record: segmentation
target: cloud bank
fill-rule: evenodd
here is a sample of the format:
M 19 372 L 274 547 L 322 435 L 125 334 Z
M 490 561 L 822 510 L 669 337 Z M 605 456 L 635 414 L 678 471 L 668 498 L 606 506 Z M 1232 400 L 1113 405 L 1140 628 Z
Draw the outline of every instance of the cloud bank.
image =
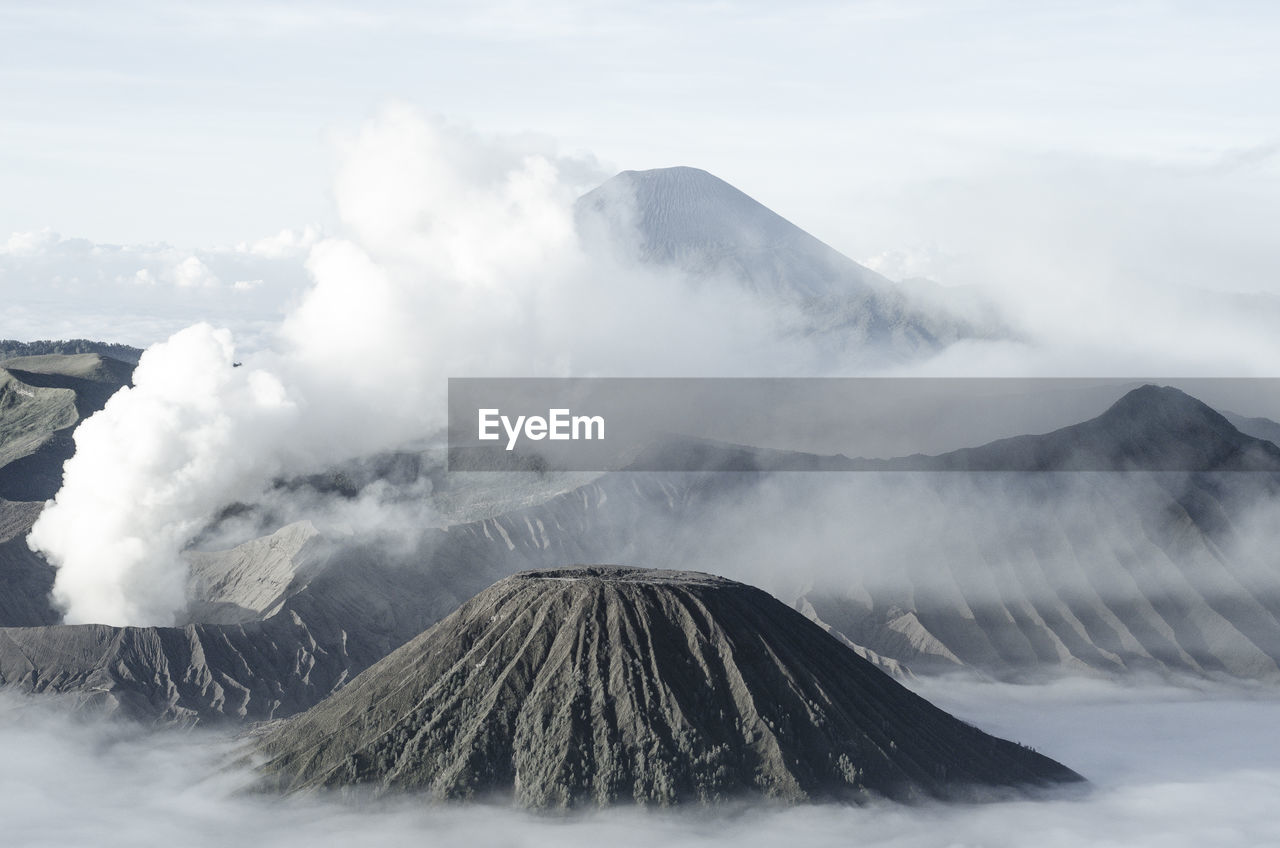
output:
M 304 264 L 309 247 L 321 238 L 314 228 L 283 231 L 267 238 L 230 247 L 186 250 L 164 244 L 117 245 L 64 236 L 50 229 L 15 233 L 0 244 L 0 312 L 6 337 L 24 339 L 85 337 L 146 347 L 200 320 L 235 329 L 242 339 L 255 346 L 309 283 Z
M 670 845 L 708 848 L 786 845 L 847 846 L 853 834 L 860 845 L 906 848 L 943 845 L 1026 846 L 1220 846 L 1230 848 L 1276 843 L 1280 830 L 1272 811 L 1280 785 L 1279 754 L 1273 730 L 1278 707 L 1274 694 L 1238 690 L 1134 689 L 1098 682 L 1022 687 L 944 682 L 924 693 L 987 730 L 1008 734 L 1074 766 L 1092 779 L 1092 792 L 980 805 L 896 805 L 733 808 L 676 812 L 617 810 L 561 818 L 531 815 L 497 806 L 428 806 L 410 799 L 375 802 L 325 797 L 279 800 L 240 792 L 251 776 L 229 765 L 235 741 L 207 732 L 156 731 L 64 715 L 44 701 L 0 698 L 0 743 L 7 754 L 0 768 L 0 808 L 9 838 L 22 845 L 94 844 L 106 847 L 161 843 L 219 847 L 249 837 L 261 846 L 417 845 L 423 842 L 513 846 Z

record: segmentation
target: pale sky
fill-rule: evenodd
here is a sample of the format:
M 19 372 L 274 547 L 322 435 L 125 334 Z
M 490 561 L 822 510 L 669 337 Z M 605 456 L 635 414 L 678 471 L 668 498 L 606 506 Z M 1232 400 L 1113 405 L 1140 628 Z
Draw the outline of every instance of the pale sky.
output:
M 852 226 L 932 180 L 964 180 L 994 169 L 1085 160 L 1158 168 L 1254 168 L 1276 178 L 1280 112 L 1272 104 L 1280 83 L 1280 8 L 1271 3 L 1081 2 L 626 3 L 524 2 L 333 3 L 11 2 L 0 3 L 0 233 L 46 228 L 99 241 L 213 246 L 327 220 L 332 133 L 350 129 L 388 100 L 398 99 L 487 133 L 539 133 L 566 151 L 589 151 L 611 169 L 686 164 L 707 168 L 846 250 L 882 236 Z
M 1226 304 L 1267 323 L 1280 313 L 1280 248 L 1273 233 L 1280 216 L 1280 5 L 1266 2 L 1011 2 L 1004 0 L 817 2 L 332 2 L 0 2 L 0 294 L 0 336 L 93 335 L 145 342 L 214 312 L 192 306 L 203 279 L 256 292 L 218 300 L 217 319 L 243 329 L 272 317 L 305 280 L 300 265 L 313 234 L 340 234 L 333 191 L 342 142 L 393 103 L 490 137 L 516 138 L 525 148 L 593 161 L 599 173 L 685 164 L 712 171 L 848 255 L 895 279 L 921 276 L 1036 302 L 1040 292 L 1089 288 L 1076 313 L 1047 305 L 1045 321 L 1087 321 L 1100 293 L 1124 288 L 1131 310 L 1155 291 L 1266 293 L 1264 313 L 1247 300 Z M 291 248 L 269 267 L 248 260 L 244 248 L 287 229 Z M 115 326 L 111 315 L 124 309 L 146 322 Z M 102 308 L 91 315 L 92 287 L 101 288 Z M 167 312 L 155 298 L 177 297 Z

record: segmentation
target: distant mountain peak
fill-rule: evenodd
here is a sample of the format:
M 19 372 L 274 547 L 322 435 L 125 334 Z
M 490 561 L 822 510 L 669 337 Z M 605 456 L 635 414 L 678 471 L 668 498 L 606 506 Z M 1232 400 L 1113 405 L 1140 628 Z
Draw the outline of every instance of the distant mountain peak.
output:
M 709 280 L 727 281 L 767 300 L 796 309 L 801 323 L 791 331 L 821 343 L 835 354 L 874 351 L 899 359 L 939 348 L 964 337 L 1008 335 L 1001 326 L 982 329 L 942 308 L 917 302 L 888 279 L 850 259 L 719 177 L 698 168 L 680 166 L 642 171 L 623 171 L 579 199 L 576 211 L 578 230 L 589 249 L 606 249 L 645 264 L 679 270 L 697 285 Z
M 683 184 L 690 186 L 705 185 L 747 196 L 727 182 L 706 170 L 690 166 L 679 165 L 659 168 L 640 170 L 629 169 L 619 172 L 614 179 L 641 182 L 650 182 L 672 186 Z
M 595 191 L 625 188 L 635 193 L 638 207 L 655 216 L 663 209 L 670 224 L 681 224 L 705 231 L 719 229 L 730 222 L 725 213 L 734 212 L 737 219 L 731 222 L 740 226 L 745 218 L 761 228 L 780 231 L 785 228 L 801 229 L 731 184 L 707 171 L 689 166 L 676 166 L 642 171 L 630 170 L 621 172 Z
M 774 217 L 781 217 L 726 181 L 705 170 L 689 166 L 672 166 L 645 170 L 623 170 L 583 198 L 606 193 L 613 188 L 622 186 L 643 191 L 646 198 L 656 195 L 703 203 L 726 201 L 753 205 Z
M 635 250 L 642 261 L 676 266 L 696 274 L 724 271 L 738 276 L 762 294 L 817 296 L 837 292 L 844 286 L 886 286 L 889 281 L 853 262 L 729 183 L 704 170 L 686 166 L 639 171 L 623 171 L 579 200 L 579 220 L 595 215 L 604 221 L 609 238 Z
M 1148 384 L 1129 391 L 1097 418 L 1080 426 L 1087 426 L 1115 441 L 1141 442 L 1151 445 L 1176 442 L 1210 451 L 1222 451 L 1232 448 L 1252 448 L 1257 441 L 1259 449 L 1264 443 L 1240 432 L 1226 417 L 1200 400 L 1174 387 Z
M 1131 390 L 1096 418 L 1040 435 L 1018 436 L 934 457 L 909 458 L 909 467 L 980 470 L 1211 471 L 1280 471 L 1280 447 L 1241 432 L 1227 418 L 1203 402 L 1176 388 L 1149 384 Z
M 1182 422 L 1191 417 L 1198 417 L 1216 425 L 1234 429 L 1227 419 L 1207 404 L 1175 387 L 1146 384 L 1129 391 L 1108 408 L 1101 417 L 1106 418 L 1141 418 L 1152 420 L 1159 418 L 1174 418 Z

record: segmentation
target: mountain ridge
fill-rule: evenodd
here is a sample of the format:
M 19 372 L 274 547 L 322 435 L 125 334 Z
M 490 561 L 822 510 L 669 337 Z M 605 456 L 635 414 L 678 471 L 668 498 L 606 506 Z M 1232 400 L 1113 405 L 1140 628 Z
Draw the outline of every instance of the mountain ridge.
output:
M 1204 472 L 1245 471 L 1280 472 L 1280 446 L 1239 430 L 1227 416 L 1176 388 L 1147 384 L 1131 390 L 1096 417 L 1042 434 L 1024 434 L 938 454 L 917 454 L 880 459 L 756 447 L 670 433 L 646 445 L 628 460 L 625 471 L 727 471 L 750 472 L 793 471 L 1171 471 Z
M 1280 471 L 1280 447 L 1241 432 L 1221 413 L 1177 388 L 1147 384 L 1125 394 L 1098 417 L 1043 434 L 1017 436 L 930 457 L 908 457 L 889 461 L 886 468 L 939 470 L 1087 471 Z

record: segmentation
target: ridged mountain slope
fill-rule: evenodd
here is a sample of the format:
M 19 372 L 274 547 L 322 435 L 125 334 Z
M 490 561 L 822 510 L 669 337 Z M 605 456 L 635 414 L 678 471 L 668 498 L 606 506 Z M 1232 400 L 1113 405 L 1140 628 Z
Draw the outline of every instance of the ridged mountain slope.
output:
M 752 792 L 785 800 L 950 797 L 978 786 L 1038 786 L 1080 778 L 1062 765 L 1013 743 L 996 739 L 944 713 L 897 683 L 804 617 L 758 589 L 706 574 L 594 566 L 521 573 L 497 583 L 310 711 L 283 724 L 261 741 L 268 781 L 288 790 L 351 785 L 426 791 L 444 799 L 510 795 L 522 806 L 553 807 L 626 802 L 665 805 L 685 801 L 717 801 Z

